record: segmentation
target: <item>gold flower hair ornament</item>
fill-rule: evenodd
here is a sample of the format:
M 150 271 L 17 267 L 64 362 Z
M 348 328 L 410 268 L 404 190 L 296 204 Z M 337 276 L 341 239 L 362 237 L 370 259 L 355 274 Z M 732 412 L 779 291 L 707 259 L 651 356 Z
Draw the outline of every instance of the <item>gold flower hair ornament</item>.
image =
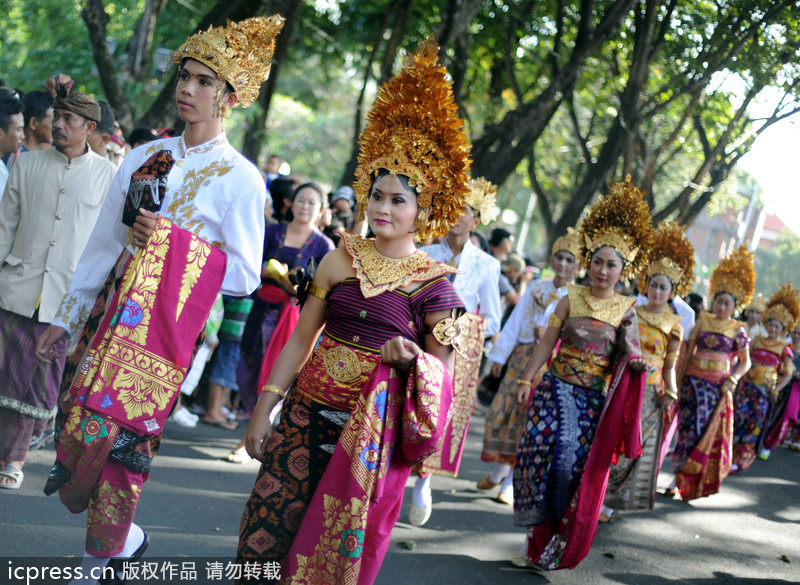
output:
M 417 234 L 418 239 L 444 235 L 463 213 L 467 194 L 467 173 L 470 164 L 469 147 L 452 93 L 452 86 L 445 76 L 445 68 L 438 66 L 438 46 L 431 38 L 421 44 L 415 54 L 409 56 L 402 70 L 380 88 L 359 141 L 360 150 L 353 188 L 358 202 L 357 218 L 363 220 L 373 179 L 384 169 L 393 176 L 402 175 L 407 177 L 410 186 L 416 189 L 418 206 L 431 209 L 427 223 L 419 227 Z
M 469 190 L 466 199 L 466 203 L 474 210 L 478 213 L 482 224 L 487 225 L 498 217 L 500 211 L 496 204 L 497 192 L 497 186 L 483 178 L 473 178 L 468 181 L 467 186 Z
M 580 242 L 582 246 L 581 256 L 585 267 L 589 266 L 593 252 L 605 246 L 611 246 L 622 256 L 624 263 L 621 279 L 628 280 L 640 273 L 647 265 L 650 251 L 653 241 L 652 219 L 648 207 L 643 198 L 644 192 L 632 183 L 631 176 L 627 175 L 624 182 L 611 184 L 608 193 L 593 204 L 579 228 Z
M 258 99 L 260 87 L 269 75 L 275 44 L 275 38 L 283 26 L 284 20 L 279 14 L 268 17 L 253 17 L 240 22 L 228 21 L 226 27 L 209 27 L 207 31 L 198 32 L 189 37 L 172 55 L 173 62 L 180 63 L 185 59 L 192 59 L 204 64 L 214 70 L 221 81 L 229 83 L 238 95 L 238 102 L 243 108 L 247 108 Z M 224 114 L 218 103 L 224 93 L 224 83 L 221 83 L 215 103 L 215 115 Z
M 725 292 L 734 296 L 739 307 L 748 305 L 754 293 L 756 278 L 753 260 L 753 254 L 749 252 L 744 244 L 740 248 L 735 249 L 719 262 L 712 273 L 710 280 L 710 295 L 713 300 L 719 293 Z
M 691 291 L 694 274 L 694 247 L 687 237 L 684 229 L 677 222 L 660 223 L 654 234 L 654 242 L 650 255 L 651 261 L 647 268 L 646 273 L 640 274 L 638 282 L 640 292 L 644 292 L 650 279 L 655 275 L 661 274 L 670 279 L 672 286 L 671 298 L 677 295 L 682 297 Z
M 554 256 L 558 252 L 562 250 L 566 250 L 574 256 L 576 260 L 580 258 L 581 252 L 581 244 L 578 232 L 572 228 L 568 228 L 567 233 L 556 239 L 553 244 L 551 250 L 551 255 Z
M 767 300 L 762 293 L 757 293 L 752 299 L 750 303 L 746 306 L 745 310 L 752 310 L 764 313 L 767 305 Z
M 765 322 L 774 319 L 780 322 L 783 326 L 785 331 L 790 331 L 795 328 L 800 317 L 800 300 L 798 297 L 798 291 L 789 283 L 784 283 L 769 299 L 763 312 Z

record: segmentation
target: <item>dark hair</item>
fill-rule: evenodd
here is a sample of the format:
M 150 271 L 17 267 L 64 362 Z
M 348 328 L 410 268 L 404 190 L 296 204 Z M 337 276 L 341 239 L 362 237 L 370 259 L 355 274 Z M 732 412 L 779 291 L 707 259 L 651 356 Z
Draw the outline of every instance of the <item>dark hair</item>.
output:
M 483 235 L 480 232 L 474 231 L 470 233 L 470 237 L 475 237 L 479 243 L 479 248 L 484 252 L 489 253 L 489 243 Z
M 6 133 L 10 126 L 12 116 L 23 113 L 23 106 L 20 94 L 17 90 L 2 89 L 0 92 L 0 128 Z
M 624 267 L 626 265 L 626 261 L 622 255 L 617 249 L 610 245 L 607 244 L 600 246 L 591 252 L 590 258 L 593 259 L 596 253 L 601 249 L 605 247 L 609 247 L 613 249 L 618 258 L 622 261 Z
M 714 298 L 715 302 L 717 298 L 723 294 L 728 294 L 733 300 L 735 306 L 737 303 L 737 299 L 735 295 L 727 291 L 718 291 L 720 292 L 716 292 L 714 296 Z
M 108 102 L 102 101 L 98 101 L 101 109 L 101 119 L 97 124 L 95 131 L 98 135 L 104 133 L 111 135 L 113 135 L 115 131 L 115 126 L 116 116 L 113 107 Z
M 158 134 L 153 129 L 146 127 L 136 127 L 130 134 L 127 139 L 127 141 L 132 147 L 139 143 L 147 143 L 159 138 Z
M 395 174 L 396 178 L 398 178 L 405 189 L 412 191 L 416 196 L 420 195 L 416 188 L 412 187 L 409 183 L 409 178 L 405 175 L 399 174 Z M 381 168 L 378 173 L 373 180 L 370 189 L 370 193 L 372 188 L 380 179 L 388 175 L 393 174 L 387 169 Z
M 503 228 L 496 228 L 491 231 L 489 242 L 490 247 L 496 247 L 500 245 L 504 240 L 512 237 L 512 233 Z
M 44 91 L 38 90 L 34 90 L 25 94 L 22 101 L 23 105 L 24 126 L 27 128 L 32 117 L 41 122 L 47 115 L 48 110 L 53 106 L 54 100 L 53 96 Z

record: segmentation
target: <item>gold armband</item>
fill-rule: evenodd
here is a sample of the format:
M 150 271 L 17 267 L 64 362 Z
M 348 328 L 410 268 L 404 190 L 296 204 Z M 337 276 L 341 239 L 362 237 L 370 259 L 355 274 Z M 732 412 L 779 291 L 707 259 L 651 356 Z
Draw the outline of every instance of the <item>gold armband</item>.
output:
M 331 291 L 325 289 L 317 286 L 310 282 L 307 286 L 308 293 L 326 302 L 331 296 Z
M 282 401 L 285 397 L 286 393 L 280 386 L 273 384 L 267 384 L 262 389 L 262 393 L 272 393 L 278 396 Z
M 556 313 L 552 313 L 548 321 L 548 326 L 559 328 L 563 327 L 563 322 L 558 316 Z
M 677 349 L 672 351 L 668 351 L 665 356 L 665 361 L 669 361 L 671 360 L 675 362 L 677 362 L 679 356 L 680 350 L 681 349 Z
M 533 383 L 531 380 L 519 379 L 517 379 L 515 383 L 518 386 L 527 386 L 532 387 Z

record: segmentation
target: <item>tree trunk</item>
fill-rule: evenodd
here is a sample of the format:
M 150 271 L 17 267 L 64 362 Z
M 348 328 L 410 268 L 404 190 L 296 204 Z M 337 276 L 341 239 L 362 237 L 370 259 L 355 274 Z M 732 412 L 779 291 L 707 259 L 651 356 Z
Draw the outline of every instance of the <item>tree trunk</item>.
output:
M 159 18 L 167 4 L 168 0 L 147 0 L 144 11 L 136 26 L 132 37 L 128 45 L 128 66 L 134 79 L 141 82 L 147 79 L 149 71 L 150 57 L 152 49 L 153 37 L 156 24 Z
M 115 110 L 116 118 L 123 130 L 130 130 L 133 125 L 133 117 L 130 104 L 119 85 L 114 67 L 113 59 L 106 44 L 106 33 L 109 16 L 105 13 L 103 0 L 87 0 L 86 4 L 81 11 L 81 16 L 86 24 L 95 60 L 107 100 Z
M 596 7 L 593 0 L 584 0 L 581 4 L 581 17 L 578 34 L 573 51 L 564 67 L 556 71 L 549 84 L 538 96 L 507 113 L 501 121 L 488 127 L 483 135 L 473 143 L 473 175 L 484 177 L 499 186 L 516 169 L 518 164 L 528 155 L 534 142 L 540 137 L 565 97 L 571 95 L 585 61 L 616 33 L 636 0 L 617 0 L 610 6 L 596 27 L 591 26 Z M 583 209 L 577 211 L 578 216 Z
M 299 19 L 302 6 L 302 0 L 278 0 L 273 3 L 273 10 L 285 18 L 284 26 L 277 38 L 269 77 L 262 87 L 258 100 L 260 108 L 250 129 L 245 135 L 241 153 L 257 165 L 266 133 L 267 120 L 270 109 L 271 100 L 274 95 L 281 67 L 285 61 L 291 44 L 295 27 Z

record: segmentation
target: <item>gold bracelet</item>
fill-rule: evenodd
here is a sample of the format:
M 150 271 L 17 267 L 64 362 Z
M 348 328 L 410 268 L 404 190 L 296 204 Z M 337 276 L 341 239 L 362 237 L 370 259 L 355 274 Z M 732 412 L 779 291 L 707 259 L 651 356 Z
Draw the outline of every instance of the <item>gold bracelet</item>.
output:
M 516 381 L 516 385 L 519 386 L 531 386 L 533 385 L 532 381 L 521 379 L 517 379 Z
M 738 381 L 733 375 L 729 375 L 726 379 L 731 382 L 734 387 L 735 387 L 738 385 Z
M 272 393 L 278 396 L 282 401 L 285 397 L 286 393 L 280 386 L 273 384 L 267 384 L 262 389 L 262 393 Z

